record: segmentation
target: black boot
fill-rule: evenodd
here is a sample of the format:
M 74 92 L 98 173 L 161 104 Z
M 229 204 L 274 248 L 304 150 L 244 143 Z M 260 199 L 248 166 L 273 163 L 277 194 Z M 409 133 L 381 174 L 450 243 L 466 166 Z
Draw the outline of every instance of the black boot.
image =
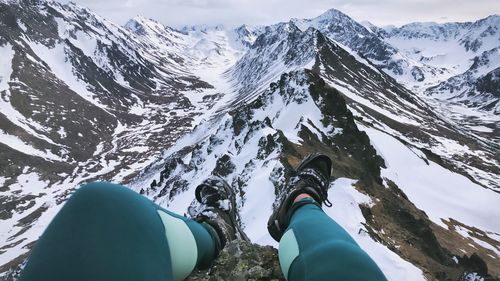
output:
M 291 178 L 286 189 L 281 196 L 279 206 L 270 217 L 268 223 L 268 230 L 273 239 L 279 242 L 289 224 L 290 218 L 296 208 L 300 207 L 302 204 L 293 204 L 294 199 L 300 194 L 305 193 L 309 195 L 321 206 L 323 203 L 327 206 L 332 206 L 327 197 L 327 193 L 330 181 L 332 164 L 331 160 L 328 156 L 320 154 L 312 154 L 303 160 L 297 169 L 297 176 Z
M 217 176 L 211 176 L 200 184 L 195 191 L 196 200 L 200 203 L 196 206 L 190 206 L 188 210 L 189 215 L 199 222 L 208 224 L 214 230 L 218 241 L 217 252 L 221 251 L 227 243 L 238 238 L 249 240 L 239 227 L 236 215 L 236 203 L 234 193 L 225 180 Z

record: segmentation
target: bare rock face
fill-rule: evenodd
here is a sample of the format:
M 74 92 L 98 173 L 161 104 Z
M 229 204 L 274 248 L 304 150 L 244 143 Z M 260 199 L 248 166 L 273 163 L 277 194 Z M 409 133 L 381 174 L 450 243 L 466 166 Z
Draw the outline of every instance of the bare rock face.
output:
M 228 244 L 217 259 L 211 269 L 200 271 L 196 271 L 186 280 L 193 281 L 202 281 L 223 280 L 240 281 L 247 280 L 285 280 L 279 265 L 277 249 L 270 246 L 262 246 L 241 240 L 235 240 Z

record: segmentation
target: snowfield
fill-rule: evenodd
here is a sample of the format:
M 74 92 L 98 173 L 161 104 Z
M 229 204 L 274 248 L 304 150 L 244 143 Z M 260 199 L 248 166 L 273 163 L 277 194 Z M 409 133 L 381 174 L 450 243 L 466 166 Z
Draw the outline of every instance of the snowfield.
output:
M 426 212 L 431 220 L 444 228 L 449 228 L 443 221 L 448 221 L 452 218 L 469 226 L 476 227 L 489 233 L 500 234 L 500 220 L 491 219 L 500 216 L 500 196 L 493 191 L 477 185 L 464 176 L 450 171 L 431 161 L 425 161 L 426 157 L 423 153 L 410 149 L 392 136 L 372 128 L 361 127 L 368 135 L 372 144 L 380 155 L 384 158 L 387 168 L 381 171 L 383 176 L 395 182 L 418 208 Z

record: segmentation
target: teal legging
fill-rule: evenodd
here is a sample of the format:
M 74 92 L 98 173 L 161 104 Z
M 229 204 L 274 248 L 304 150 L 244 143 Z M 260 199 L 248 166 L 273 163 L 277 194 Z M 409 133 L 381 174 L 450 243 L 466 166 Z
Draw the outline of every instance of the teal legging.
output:
M 216 256 L 216 241 L 209 226 L 166 211 L 151 201 L 127 188 L 109 183 L 92 183 L 81 188 L 71 197 L 50 224 L 37 243 L 20 278 L 21 281 L 32 280 L 70 281 L 147 281 L 151 280 L 158 281 L 182 280 L 196 267 L 208 267 Z
M 365 253 L 345 230 L 332 219 L 326 215 L 317 203 L 309 197 L 296 203 L 302 205 L 292 214 L 289 227 L 281 239 L 279 247 L 279 255 L 281 268 L 288 281 L 310 280 L 319 281 L 323 280 L 334 281 L 338 280 L 375 281 L 387 280 L 375 262 Z
M 144 197 L 124 187 L 107 183 L 94 183 L 82 187 L 71 197 L 49 225 L 37 243 L 19 280 L 24 281 L 40 280 L 63 281 L 128 281 L 148 280 L 163 281 L 182 280 L 190 274 L 194 268 L 208 268 L 217 256 L 217 244 L 216 235 L 210 226 L 193 221 L 165 210 Z M 292 216 L 290 226 L 281 240 L 279 253 L 281 266 L 288 280 L 386 280 L 378 267 L 341 227 L 328 217 L 312 199 L 303 199 L 300 206 Z

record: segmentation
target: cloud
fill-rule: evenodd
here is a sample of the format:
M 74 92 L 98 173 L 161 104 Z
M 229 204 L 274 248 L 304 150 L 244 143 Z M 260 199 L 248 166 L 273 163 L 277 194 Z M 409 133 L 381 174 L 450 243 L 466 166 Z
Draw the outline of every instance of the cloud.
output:
M 493 14 L 500 14 L 500 1 L 496 0 L 398 0 L 275 0 L 118 0 L 72 0 L 78 4 L 86 7 L 119 24 L 123 24 L 129 19 L 137 15 L 142 15 L 159 21 L 165 24 L 176 27 L 197 24 L 223 24 L 231 26 L 243 24 L 270 24 L 282 21 L 287 21 L 291 18 L 309 18 L 314 17 L 331 8 L 336 8 L 359 21 L 366 20 L 380 26 L 392 24 L 397 25 L 418 21 L 433 21 L 437 22 L 452 21 L 472 21 Z M 68 1 L 65 0 L 57 0 L 64 3 Z

